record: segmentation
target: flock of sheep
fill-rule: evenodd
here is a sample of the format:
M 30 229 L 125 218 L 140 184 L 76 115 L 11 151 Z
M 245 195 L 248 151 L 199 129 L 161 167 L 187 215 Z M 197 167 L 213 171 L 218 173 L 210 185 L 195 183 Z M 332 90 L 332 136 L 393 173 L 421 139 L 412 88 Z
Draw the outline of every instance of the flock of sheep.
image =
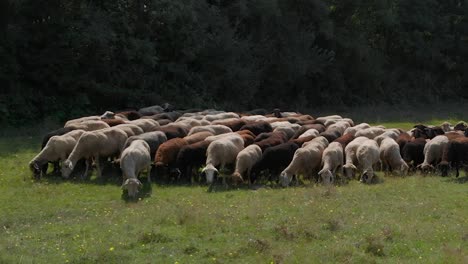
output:
M 234 184 L 256 182 L 262 177 L 278 181 L 283 186 L 288 186 L 295 176 L 296 182 L 299 176 L 327 184 L 335 183 L 337 176 L 345 180 L 357 178 L 364 183 L 372 183 L 375 169 L 405 175 L 410 170 L 420 169 L 425 172 L 438 168 L 446 176 L 450 167 L 454 167 L 458 173 L 459 168 L 468 161 L 468 130 L 463 122 L 452 127 L 447 122 L 438 127 L 417 125 L 409 131 L 381 126 L 371 126 L 366 123 L 354 124 L 353 120 L 336 115 L 315 118 L 311 116 L 293 112 L 282 112 L 277 109 L 271 112 L 261 109 L 239 113 L 210 110 L 200 110 L 170 111 L 159 106 L 153 106 L 134 111 L 114 113 L 109 111 L 100 116 L 84 117 L 68 121 L 63 128 L 48 133 L 43 139 L 41 152 L 28 164 L 37 179 L 46 173 L 49 162 L 54 164 L 54 171 L 68 179 L 79 163 L 85 164 L 81 177 L 87 177 L 94 163 L 97 171 L 97 177 L 101 177 L 103 165 L 109 162 L 120 165 L 123 176 L 123 188 L 127 190 L 129 197 L 135 197 L 142 184 L 138 178 L 141 172 L 147 170 L 147 180 L 151 181 L 151 169 L 155 178 L 191 182 L 197 177 L 202 177 L 210 185 L 219 177 L 227 184 L 226 177 Z M 224 168 L 233 166 L 233 173 L 225 173 Z M 200 174 L 198 168 L 203 168 Z

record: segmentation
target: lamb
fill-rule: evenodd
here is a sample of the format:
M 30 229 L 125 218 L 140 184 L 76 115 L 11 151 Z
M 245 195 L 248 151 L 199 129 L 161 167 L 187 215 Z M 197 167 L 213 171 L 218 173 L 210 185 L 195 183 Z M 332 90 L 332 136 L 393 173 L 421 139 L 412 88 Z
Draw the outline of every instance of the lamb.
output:
M 119 129 L 126 133 L 127 135 L 127 137 L 129 137 L 142 134 L 144 133 L 143 128 L 142 130 L 139 126 L 131 124 L 121 124 L 123 125 L 119 125 L 112 127 L 118 129 Z
M 33 172 L 35 178 L 39 178 L 47 172 L 43 170 L 43 166 L 49 162 L 53 162 L 64 161 L 72 151 L 81 135 L 86 131 L 83 130 L 75 130 L 70 132 L 63 135 L 57 136 L 52 136 L 48 141 L 39 154 L 34 157 L 29 164 L 30 168 Z
M 441 161 L 444 148 L 446 147 L 449 141 L 447 137 L 443 135 L 440 135 L 435 137 L 426 144 L 423 151 L 424 151 L 424 162 L 416 167 L 419 168 L 424 171 L 432 170 L 436 169 L 433 167 Z
M 133 141 L 138 140 L 143 140 L 149 145 L 150 149 L 150 156 L 153 157 L 155 156 L 157 150 L 161 144 L 167 141 L 167 137 L 166 136 L 163 132 L 159 131 L 152 131 L 154 132 L 149 132 L 138 135 L 132 136 L 128 138 L 124 146 L 124 149 L 128 147 Z
M 274 146 L 284 143 L 287 141 L 287 137 L 284 132 L 279 131 L 277 132 L 273 132 L 266 138 L 260 141 L 255 142 L 254 144 L 258 145 L 262 150 L 263 151 L 268 148 Z
M 408 173 L 409 167 L 403 159 L 400 153 L 400 149 L 398 144 L 393 138 L 387 137 L 381 141 L 379 149 L 380 154 L 380 158 L 382 165 L 382 171 L 392 171 L 397 170 L 401 175 L 405 175 Z
M 199 132 L 206 131 L 210 132 L 215 135 L 216 135 L 233 132 L 229 127 L 222 125 L 208 125 L 206 126 L 199 126 L 191 128 L 188 134 L 188 136 Z
M 373 139 L 378 136 L 384 133 L 385 131 L 385 129 L 384 128 L 376 127 L 371 127 L 369 128 L 363 129 L 356 132 L 355 137 L 359 137 L 363 136 L 369 138 L 369 139 Z
M 244 182 L 242 175 L 247 176 L 249 185 L 251 181 L 250 177 L 251 171 L 254 165 L 261 159 L 262 155 L 262 151 L 260 147 L 254 144 L 253 144 L 240 151 L 237 156 L 236 161 L 236 165 L 235 170 L 232 177 L 236 182 Z
M 285 187 L 289 185 L 292 179 L 293 175 L 296 175 L 296 178 L 299 174 L 303 174 L 310 179 L 318 172 L 319 167 L 321 163 L 321 159 L 323 150 L 328 146 L 328 141 L 323 137 L 317 137 L 311 141 L 311 143 L 306 146 L 301 148 L 296 151 L 292 160 L 288 167 L 281 172 L 280 177 L 280 182 L 283 187 Z
M 370 128 L 370 125 L 366 123 L 361 123 L 355 126 L 349 127 L 344 131 L 344 134 L 351 134 L 355 136 L 356 132 L 360 130 L 367 129 L 365 128 Z
M 267 132 L 272 132 L 273 130 L 271 126 L 268 122 L 262 121 L 258 121 L 258 122 L 250 123 L 248 124 L 243 126 L 240 130 L 248 130 L 255 134 L 255 135 L 259 135 L 260 133 Z
M 410 165 L 414 168 L 415 168 L 422 163 L 423 163 L 424 159 L 424 149 L 426 144 L 426 140 L 422 138 L 413 138 L 404 145 L 402 152 L 402 156 L 405 162 Z
M 357 169 L 356 164 L 358 163 L 356 155 L 357 151 L 357 149 L 362 143 L 368 139 L 369 138 L 363 137 L 357 137 L 347 145 L 344 150 L 345 150 L 345 165 L 343 165 L 343 168 L 346 176 L 348 180 L 353 179 L 354 177 L 354 173 Z
M 151 181 L 150 172 L 151 174 L 151 165 L 150 146 L 143 140 L 138 139 L 133 141 L 121 154 L 120 159 L 120 166 L 122 170 L 124 181 L 122 189 L 128 189 L 128 196 L 133 199 L 137 194 L 139 189 L 142 185 L 138 178 L 139 174 L 146 169 L 147 171 L 147 179 L 149 184 Z
M 206 174 L 207 183 L 212 184 L 214 179 L 215 173 L 219 173 L 215 166 L 220 166 L 221 170 L 228 164 L 234 163 L 236 158 L 238 154 L 244 147 L 244 142 L 241 136 L 236 134 L 227 137 L 223 137 L 212 142 L 209 146 L 207 150 L 207 154 L 206 165 L 202 172 Z M 223 183 L 226 184 L 226 180 L 223 176 Z
M 141 128 L 145 133 L 155 131 L 160 128 L 160 126 L 158 122 L 151 119 L 136 119 L 138 120 L 128 121 L 127 124 L 130 124 L 135 125 Z
M 379 147 L 376 141 L 371 139 L 367 139 L 357 148 L 356 153 L 356 158 L 358 162 L 360 168 L 362 172 L 360 182 L 367 183 L 372 183 L 374 176 L 373 166 L 379 162 Z
M 201 132 L 195 133 L 189 136 L 184 137 L 188 144 L 192 144 L 197 142 L 205 140 L 207 137 L 211 136 L 215 135 L 214 134 L 208 131 L 203 131 Z
M 89 161 L 93 156 L 95 159 L 97 170 L 97 176 L 101 178 L 100 157 L 110 157 L 119 156 L 128 137 L 124 131 L 114 128 L 111 128 L 87 132 L 83 133 L 76 144 L 68 158 L 65 161 L 62 167 L 62 175 L 65 179 L 69 177 L 78 160 L 84 158 Z M 89 167 L 89 162 L 86 162 L 86 169 L 83 175 L 87 175 Z
M 69 127 L 75 129 L 81 129 L 87 131 L 91 131 L 108 128 L 110 127 L 106 122 L 99 120 L 88 120 L 78 123 L 72 123 L 65 126 L 65 127 Z
M 344 158 L 343 153 L 343 148 L 341 144 L 337 142 L 331 142 L 328 146 L 323 152 L 322 157 L 322 163 L 321 161 L 322 169 L 317 173 L 322 180 L 323 184 L 327 185 L 332 183 L 335 181 L 336 173 L 337 169 L 340 169 L 341 175 L 343 174 L 343 162 Z

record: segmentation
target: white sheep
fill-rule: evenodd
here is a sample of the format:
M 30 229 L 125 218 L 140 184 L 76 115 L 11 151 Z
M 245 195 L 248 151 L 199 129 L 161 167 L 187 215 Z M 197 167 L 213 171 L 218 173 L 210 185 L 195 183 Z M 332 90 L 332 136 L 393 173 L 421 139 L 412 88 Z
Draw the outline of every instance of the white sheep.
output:
M 89 121 L 94 120 L 94 121 L 99 120 L 102 118 L 99 116 L 86 116 L 88 117 L 83 117 L 75 119 L 70 120 L 65 123 L 64 127 L 67 127 L 72 124 L 77 124 L 85 121 Z
M 346 146 L 345 151 L 345 165 L 343 165 L 343 168 L 346 176 L 348 180 L 353 179 L 355 171 L 357 171 L 357 166 L 356 166 L 358 163 L 357 159 L 356 154 L 358 147 L 365 141 L 369 139 L 365 137 L 357 137 Z
M 318 137 L 320 133 L 319 134 L 318 130 L 311 128 L 313 129 L 309 129 L 307 130 L 302 134 L 297 138 L 309 137 L 307 136 L 313 136 Z
M 325 116 L 316 118 L 316 120 L 324 123 L 328 120 L 337 120 L 344 119 L 341 116 L 337 115 L 328 115 L 330 116 Z
M 374 173 L 373 166 L 379 162 L 380 158 L 379 151 L 379 147 L 376 141 L 372 139 L 368 139 L 361 144 L 357 149 L 356 153 L 356 157 L 359 165 L 359 167 L 362 172 L 361 176 L 360 181 L 366 183 L 371 183 L 374 177 Z
M 402 175 L 406 175 L 408 171 L 409 167 L 406 162 L 402 159 L 399 146 L 397 142 L 393 138 L 387 137 L 381 141 L 379 149 L 380 154 L 380 158 L 382 165 L 383 171 L 391 170 L 389 171 L 397 170 Z
M 129 137 L 142 134 L 144 133 L 143 129 L 136 125 L 132 124 L 121 124 L 113 127 L 113 128 L 119 129 L 126 133 L 127 135 L 127 137 Z
M 359 137 L 363 136 L 369 138 L 369 139 L 373 139 L 378 136 L 384 133 L 385 131 L 385 129 L 380 127 L 372 127 L 364 129 L 363 129 L 356 132 L 355 137 Z
M 240 118 L 247 122 L 250 122 L 263 121 L 268 118 L 262 115 L 252 115 L 250 116 L 244 116 Z
M 215 135 L 223 134 L 233 132 L 232 129 L 224 125 L 208 125 L 206 126 L 200 126 L 192 127 L 187 135 L 189 136 L 199 132 L 207 131 L 212 133 Z
M 448 132 L 453 131 L 453 128 L 452 128 L 450 123 L 448 122 L 444 122 L 441 124 L 441 128 L 442 128 L 444 132 Z
M 337 121 L 337 122 L 327 127 L 327 130 L 335 130 L 339 131 L 342 136 L 344 132 L 344 131 L 351 126 L 350 125 L 348 122 L 344 121 Z
M 367 129 L 365 128 L 370 128 L 370 125 L 366 123 L 361 123 L 355 126 L 349 127 L 345 130 L 343 134 L 353 134 L 351 135 L 355 136 L 356 132 L 360 130 Z
M 307 146 L 297 149 L 291 162 L 286 169 L 283 170 L 280 175 L 280 182 L 283 187 L 285 187 L 289 185 L 294 175 L 297 177 L 301 174 L 310 179 L 315 178 L 316 174 L 318 171 L 321 163 L 322 153 L 324 149 L 328 146 L 328 141 L 323 137 L 318 137 L 308 142 Z
M 62 175 L 64 178 L 68 178 L 79 159 L 85 158 L 88 162 L 94 156 L 96 164 L 98 177 L 101 177 L 100 157 L 118 157 L 123 148 L 128 137 L 126 133 L 120 129 L 112 127 L 110 128 L 83 133 L 76 144 L 68 158 L 64 162 L 62 166 Z M 87 174 L 90 165 L 87 161 L 85 171 L 83 177 Z
M 207 157 L 206 162 L 206 167 L 202 170 L 206 175 L 207 183 L 212 185 L 214 178 L 214 174 L 219 172 L 218 171 L 215 166 L 219 166 L 222 170 L 227 164 L 234 163 L 238 154 L 244 147 L 244 142 L 241 136 L 235 133 L 232 135 L 226 137 L 222 137 L 216 140 L 212 141 L 208 148 L 206 153 Z M 226 184 L 226 180 L 223 176 L 223 183 Z
M 317 173 L 322 179 L 323 184 L 328 184 L 333 183 L 336 177 L 336 172 L 339 168 L 341 176 L 343 173 L 343 158 L 344 160 L 343 152 L 343 148 L 341 143 L 335 142 L 331 142 L 328 146 L 323 152 L 322 157 L 322 170 Z
M 176 121 L 175 123 L 179 124 L 181 123 L 186 125 L 190 128 L 192 128 L 198 126 L 206 126 L 211 124 L 209 121 L 201 119 L 200 120 L 191 118 L 184 118 L 186 119 Z
M 400 133 L 393 130 L 388 130 L 386 131 L 380 135 L 374 138 L 375 141 L 380 145 L 383 140 L 387 138 L 392 138 L 390 139 L 396 140 L 398 137 Z
M 128 196 L 133 199 L 137 194 L 139 189 L 142 185 L 138 178 L 139 174 L 146 169 L 147 171 L 147 179 L 150 184 L 151 180 L 151 163 L 150 148 L 148 144 L 143 140 L 135 140 L 121 153 L 120 160 L 120 166 L 122 170 L 124 181 L 122 188 L 128 190 Z
M 428 141 L 424 147 L 423 154 L 424 152 L 424 162 L 421 164 L 416 167 L 420 168 L 424 171 L 430 170 L 428 169 L 434 170 L 434 168 L 433 164 L 437 164 L 441 161 L 444 148 L 445 148 L 449 141 L 446 135 L 440 135 L 435 137 L 432 140 Z
M 250 175 L 252 167 L 261 159 L 262 155 L 262 150 L 257 144 L 253 144 L 248 146 L 244 149 L 239 152 L 236 159 L 236 165 L 235 170 L 232 176 L 233 178 L 239 180 L 237 181 L 244 182 L 242 175 L 247 176 L 250 185 Z
M 49 162 L 60 161 L 65 161 L 75 146 L 78 140 L 85 131 L 83 130 L 74 130 L 60 136 L 55 136 L 51 137 L 44 148 L 30 161 L 29 165 L 31 169 L 34 173 L 37 178 L 42 172 L 40 168 L 45 164 Z
M 72 123 L 65 126 L 73 129 L 79 129 L 87 131 L 91 131 L 108 128 L 110 127 L 108 124 L 102 121 L 98 120 L 87 120 L 82 122 L 76 123 Z
M 145 133 L 155 131 L 160 128 L 160 126 L 158 122 L 152 119 L 135 119 L 137 120 L 128 121 L 125 123 L 135 125 L 141 128 Z
M 233 112 L 220 112 L 222 113 L 212 114 L 206 115 L 203 119 L 211 122 L 215 120 L 221 120 L 231 118 L 239 118 L 239 115 Z

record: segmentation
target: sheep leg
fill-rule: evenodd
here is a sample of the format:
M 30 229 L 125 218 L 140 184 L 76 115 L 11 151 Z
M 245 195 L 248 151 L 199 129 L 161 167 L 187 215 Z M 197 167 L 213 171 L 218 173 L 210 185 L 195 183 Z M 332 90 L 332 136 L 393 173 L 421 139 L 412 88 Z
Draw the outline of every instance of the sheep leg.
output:
M 147 167 L 147 180 L 150 185 L 151 183 L 151 171 L 152 167 L 151 165 Z
M 97 178 L 101 178 L 102 176 L 101 166 L 100 162 L 100 158 L 98 155 L 95 160 L 97 172 Z
M 90 163 L 90 159 L 86 159 L 86 163 L 85 161 L 86 165 L 85 170 L 82 176 L 81 177 L 83 181 L 87 176 L 87 175 L 90 165 L 91 161 Z
M 222 177 L 222 182 L 225 188 L 229 187 L 228 186 L 227 184 L 225 175 L 223 175 L 221 176 L 221 171 L 224 171 L 225 165 L 223 164 L 220 169 L 219 172 L 218 176 L 220 176 Z

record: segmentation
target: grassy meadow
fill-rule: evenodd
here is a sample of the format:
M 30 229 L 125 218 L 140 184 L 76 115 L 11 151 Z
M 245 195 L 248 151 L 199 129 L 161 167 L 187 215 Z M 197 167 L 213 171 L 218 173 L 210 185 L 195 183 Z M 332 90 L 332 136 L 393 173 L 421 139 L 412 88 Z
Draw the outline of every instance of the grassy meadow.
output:
M 208 194 L 206 186 L 174 186 L 153 184 L 146 186 L 147 195 L 136 202 L 126 202 L 122 197 L 121 180 L 113 177 L 104 182 L 72 180 L 64 181 L 57 177 L 50 176 L 39 181 L 33 181 L 27 164 L 40 149 L 40 137 L 5 137 L 0 139 L 0 263 L 468 263 L 468 178 L 463 171 L 461 178 L 413 175 L 404 178 L 393 176 L 384 177 L 383 173 L 378 172 L 381 182 L 374 185 L 364 185 L 354 181 L 346 185 L 327 187 L 308 184 L 290 188 L 268 187 L 251 190 L 244 188 L 225 190 L 219 188 Z M 385 123 L 387 127 L 410 128 L 410 123 Z

